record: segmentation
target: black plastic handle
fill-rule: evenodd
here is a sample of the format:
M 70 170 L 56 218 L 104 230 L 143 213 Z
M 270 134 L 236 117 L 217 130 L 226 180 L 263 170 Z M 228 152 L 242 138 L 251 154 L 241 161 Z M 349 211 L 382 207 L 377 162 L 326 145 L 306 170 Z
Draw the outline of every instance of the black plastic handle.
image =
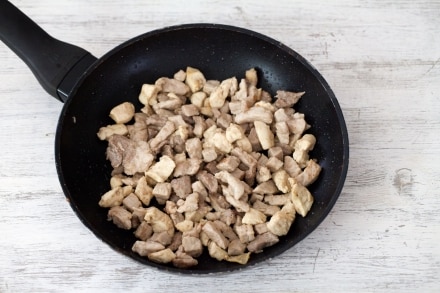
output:
M 76 83 L 82 76 L 85 72 L 97 59 L 84 49 L 78 47 L 58 40 L 52 37 L 11 3 L 5 0 L 0 0 L 0 39 L 27 64 L 41 85 L 49 94 L 63 102 L 65 102 L 73 89 Z

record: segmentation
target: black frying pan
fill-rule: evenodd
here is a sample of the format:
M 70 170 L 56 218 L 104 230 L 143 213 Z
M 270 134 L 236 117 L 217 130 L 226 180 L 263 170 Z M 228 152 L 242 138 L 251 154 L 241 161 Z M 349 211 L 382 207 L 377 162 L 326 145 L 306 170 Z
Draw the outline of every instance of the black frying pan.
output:
M 53 39 L 33 22 L 7 1 L 0 1 L 0 37 L 31 69 L 45 90 L 50 94 L 65 103 L 59 119 L 55 142 L 56 165 L 63 190 L 71 206 L 83 223 L 99 238 L 116 250 L 145 264 L 170 271 L 186 273 L 206 273 L 230 271 L 245 267 L 234 263 L 216 261 L 205 254 L 200 257 L 198 266 L 185 270 L 175 268 L 170 265 L 156 264 L 132 252 L 131 247 L 135 240 L 132 232 L 121 230 L 107 220 L 107 210 L 97 206 L 101 195 L 109 189 L 111 167 L 105 156 L 106 144 L 98 140 L 96 134 L 100 127 L 113 123 L 108 115 L 111 108 L 124 101 L 130 101 L 139 107 L 138 94 L 143 83 L 153 83 L 158 77 L 169 76 L 189 65 L 200 69 L 208 79 L 223 79 L 233 76 L 242 77 L 245 71 L 253 66 L 259 71 L 259 86 L 273 94 L 278 89 L 307 92 L 296 107 L 297 111 L 305 113 L 307 120 L 312 126 L 310 130 L 317 138 L 317 144 L 311 155 L 318 160 L 323 169 L 319 178 L 310 188 L 315 198 L 315 203 L 306 218 L 297 217 L 288 235 L 281 238 L 279 243 L 259 254 L 253 254 L 246 267 L 276 256 L 290 248 L 309 234 L 323 221 L 334 205 L 343 187 L 348 167 L 348 135 L 342 112 L 332 91 L 322 76 L 299 54 L 275 40 L 251 31 L 235 27 L 211 24 L 192 24 L 169 27 L 144 34 L 121 44 L 98 60 L 83 49 Z

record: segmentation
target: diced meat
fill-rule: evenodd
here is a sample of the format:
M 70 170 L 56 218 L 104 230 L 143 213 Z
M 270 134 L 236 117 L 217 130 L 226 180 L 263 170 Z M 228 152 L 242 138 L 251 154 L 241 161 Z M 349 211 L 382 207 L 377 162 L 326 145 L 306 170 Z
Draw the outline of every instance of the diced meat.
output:
M 171 243 L 173 235 L 170 235 L 167 231 L 163 231 L 161 232 L 154 232 L 150 238 L 149 237 L 149 241 L 151 241 L 159 243 L 165 246 L 165 247 Z
M 218 182 L 216 178 L 211 174 L 204 170 L 203 170 L 197 173 L 197 179 L 201 182 L 202 182 L 209 192 L 210 193 L 216 193 L 218 190 Z
M 210 221 L 208 221 L 203 225 L 202 230 L 207 236 L 221 248 L 226 249 L 229 243 L 228 239 L 225 237 L 214 223 Z
M 194 175 L 199 171 L 202 161 L 201 159 L 191 158 L 188 159 L 182 162 L 177 163 L 173 174 L 174 177 L 178 177 L 186 175 Z
M 182 245 L 185 252 L 187 254 L 193 257 L 197 257 L 200 256 L 203 250 L 203 247 L 200 239 L 196 237 L 190 236 L 184 236 L 182 239 Z
M 228 251 L 228 255 L 232 256 L 239 255 L 244 253 L 246 248 L 246 245 L 240 241 L 241 240 L 237 238 L 237 239 L 232 240 L 229 245 L 228 248 L 227 253 Z
M 110 220 L 118 227 L 123 229 L 128 230 L 132 228 L 131 220 L 132 216 L 132 214 L 121 206 L 116 206 L 109 209 L 108 214 L 108 220 Z
M 142 256 L 147 256 L 151 253 L 163 250 L 165 247 L 161 244 L 156 242 L 150 241 L 138 241 L 140 240 L 136 241 L 132 247 L 132 250 Z
M 129 211 L 132 212 L 137 208 L 141 207 L 142 205 L 142 204 L 138 197 L 133 193 L 131 193 L 126 197 L 124 198 L 122 203 L 125 208 Z
M 236 225 L 234 228 L 235 231 L 239 238 L 242 243 L 248 243 L 254 240 L 255 238 L 255 234 L 252 225 L 243 224 L 241 225 Z
M 176 257 L 174 253 L 171 249 L 167 248 L 156 252 L 149 253 L 147 256 L 149 260 L 160 263 L 167 263 L 172 262 L 175 257 Z
M 111 118 L 118 124 L 123 124 L 129 122 L 133 117 L 135 113 L 135 108 L 133 104 L 129 102 L 125 102 L 113 108 L 110 112 L 110 118 Z
M 298 93 L 287 91 L 278 90 L 275 97 L 276 99 L 274 105 L 279 108 L 289 108 L 293 107 L 294 104 L 298 102 L 298 100 L 302 97 L 305 92 L 298 92 Z
M 256 121 L 260 121 L 265 123 L 267 124 L 271 124 L 273 120 L 273 116 L 272 112 L 265 108 L 261 107 L 252 107 L 247 110 L 247 111 L 239 113 L 235 116 L 234 120 L 236 124 L 240 124 L 252 122 Z
M 192 188 L 191 179 L 189 175 L 185 175 L 174 179 L 170 181 L 172 189 L 177 196 L 181 198 L 186 198 L 193 191 Z
M 255 237 L 255 239 L 250 242 L 247 246 L 248 251 L 255 253 L 260 253 L 265 248 L 273 245 L 279 242 L 279 237 L 274 234 L 270 232 L 265 232 L 267 233 L 260 234 Z
M 136 237 L 137 238 L 141 240 L 145 241 L 150 238 L 153 233 L 153 229 L 152 228 L 147 222 L 143 221 L 142 221 L 135 231 L 134 233 Z
M 321 169 L 320 165 L 316 163 L 317 162 L 313 160 L 309 160 L 307 163 L 305 168 L 302 173 L 296 176 L 295 178 L 298 182 L 299 183 L 304 186 L 307 186 L 313 183 L 318 177 L 320 173 Z
M 175 79 L 171 79 L 166 77 L 163 77 L 158 79 L 155 83 L 155 85 L 161 89 L 161 91 L 169 93 L 174 93 L 174 94 L 183 96 L 187 94 L 188 93 L 190 89 L 189 88 L 186 84 L 181 81 Z

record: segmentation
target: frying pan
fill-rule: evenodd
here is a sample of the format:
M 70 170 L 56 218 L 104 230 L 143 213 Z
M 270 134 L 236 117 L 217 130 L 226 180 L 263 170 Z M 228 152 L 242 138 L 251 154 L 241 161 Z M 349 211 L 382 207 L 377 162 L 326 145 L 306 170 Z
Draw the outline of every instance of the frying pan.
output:
M 334 205 L 342 190 L 348 167 L 348 134 L 341 109 L 334 94 L 327 83 L 317 70 L 295 51 L 268 37 L 246 29 L 225 25 L 200 23 L 179 25 L 148 32 L 125 42 L 98 59 L 83 49 L 54 39 L 9 2 L 0 1 L 0 37 L 30 68 L 44 89 L 50 94 L 64 103 L 58 123 L 55 140 L 55 154 L 57 171 L 63 191 L 72 208 L 82 222 L 100 239 L 116 250 L 144 264 L 171 272 L 198 274 L 231 271 L 254 265 L 283 253 L 310 234 L 326 217 Z M 106 143 L 99 141 L 96 135 L 98 128 L 112 123 L 108 113 L 114 106 L 128 100 L 140 108 L 138 97 L 142 83 L 153 83 L 158 77 L 169 76 L 188 66 L 196 67 L 204 73 L 207 79 L 225 79 L 233 76 L 242 77 L 246 69 L 256 67 L 259 77 L 259 86 L 273 95 L 277 89 L 307 92 L 294 108 L 306 115 L 306 119 L 313 127 L 309 131 L 317 137 L 317 143 L 310 156 L 318 160 L 323 169 L 318 180 L 309 188 L 316 201 L 306 218 L 297 217 L 288 234 L 280 238 L 280 242 L 258 254 L 253 254 L 247 265 L 216 261 L 204 253 L 199 259 L 199 265 L 190 269 L 180 269 L 167 265 L 155 263 L 130 251 L 135 239 L 133 232 L 120 229 L 107 220 L 107 210 L 98 206 L 99 199 L 109 188 L 109 181 L 112 168 L 106 158 Z

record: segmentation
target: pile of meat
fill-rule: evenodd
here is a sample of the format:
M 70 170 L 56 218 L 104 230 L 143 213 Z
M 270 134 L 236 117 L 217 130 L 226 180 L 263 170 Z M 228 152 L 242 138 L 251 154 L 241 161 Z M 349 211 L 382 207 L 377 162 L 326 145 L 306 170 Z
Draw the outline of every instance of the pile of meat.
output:
M 278 90 L 274 99 L 265 91 L 257 87 L 257 72 L 253 69 L 248 70 L 240 81 L 235 77 L 221 81 L 207 80 L 200 70 L 190 67 L 176 73 L 173 78 L 161 77 L 153 84 L 143 84 L 138 100 L 145 106 L 137 113 L 133 104 L 126 102 L 111 109 L 110 116 L 116 123 L 99 129 L 98 137 L 108 142 L 107 157 L 113 168 L 109 191 L 102 195 L 99 205 L 104 208 L 109 208 L 108 219 L 122 229 L 133 229 L 137 240 L 131 250 L 155 262 L 170 263 L 179 268 L 186 268 L 197 265 L 197 259 L 205 248 L 214 259 L 247 264 L 252 253 L 260 253 L 266 247 L 276 244 L 280 237 L 287 234 L 297 214 L 305 217 L 313 203 L 313 198 L 307 187 L 317 179 L 321 169 L 318 163 L 309 157 L 309 151 L 313 149 L 316 141 L 314 135 L 303 133 L 310 127 L 306 122 L 303 114 L 295 112 L 292 106 L 305 94 Z

